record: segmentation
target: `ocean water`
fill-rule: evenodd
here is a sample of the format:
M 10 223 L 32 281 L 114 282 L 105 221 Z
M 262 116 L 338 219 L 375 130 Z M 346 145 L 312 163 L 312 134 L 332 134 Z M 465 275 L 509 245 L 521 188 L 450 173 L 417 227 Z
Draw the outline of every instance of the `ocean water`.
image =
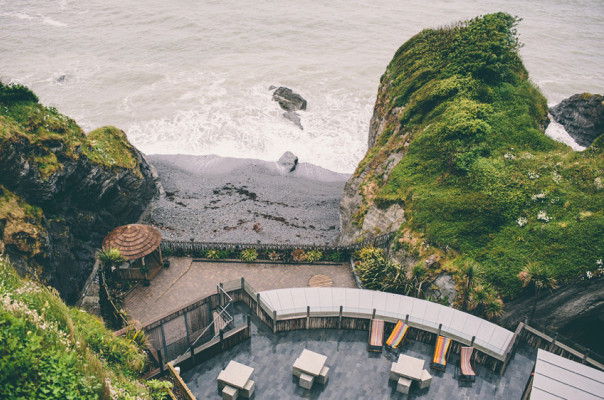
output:
M 41 101 L 74 118 L 87 131 L 103 125 L 114 125 L 126 131 L 130 140 L 146 153 L 212 154 L 273 160 L 289 149 L 302 160 L 340 172 L 352 172 L 366 151 L 367 133 L 379 79 L 398 47 L 423 28 L 441 26 L 489 12 L 505 11 L 523 18 L 518 28 L 523 47 L 520 52 L 532 79 L 552 105 L 573 94 L 583 92 L 604 93 L 604 2 L 600 0 L 409 0 L 299 0 L 295 2 L 224 0 L 143 0 L 135 2 L 116 0 L 0 0 L 0 80 L 28 85 L 39 95 Z M 290 87 L 308 100 L 308 110 L 300 113 L 303 130 L 281 117 L 282 112 L 271 97 L 270 85 Z M 556 127 L 555 135 L 567 140 L 564 130 Z

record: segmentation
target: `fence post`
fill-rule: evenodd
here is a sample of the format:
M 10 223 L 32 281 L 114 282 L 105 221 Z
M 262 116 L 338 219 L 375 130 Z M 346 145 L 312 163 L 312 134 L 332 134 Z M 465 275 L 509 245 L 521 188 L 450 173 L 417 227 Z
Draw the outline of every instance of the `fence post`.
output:
M 256 302 L 257 300 L 256 309 L 256 314 L 259 318 L 260 316 L 260 293 L 257 293 L 256 296 Z
M 408 323 L 409 318 L 409 314 L 406 314 L 405 321 L 405 325 L 409 324 Z
M 339 312 L 339 316 L 338 329 L 341 329 L 342 325 L 343 306 L 341 305 L 340 304 Z
M 187 343 L 187 346 L 190 347 L 191 345 L 190 340 L 189 327 L 187 315 L 187 311 L 183 313 L 185 328 L 185 335 Z
M 470 347 L 473 347 L 474 341 L 475 343 L 476 336 L 473 336 L 471 340 Z
M 440 333 L 442 328 L 442 324 L 443 323 L 439 324 L 437 335 L 438 336 L 440 336 Z
M 162 340 L 163 349 L 166 356 L 167 356 L 167 348 L 165 336 L 164 327 L 163 322 L 160 326 L 160 329 Z
M 160 372 L 164 373 L 164 369 L 163 367 L 164 365 L 162 353 L 162 349 L 160 347 L 157 352 L 158 356 L 158 360 L 159 364 Z
M 550 352 L 554 353 L 554 349 L 556 345 L 558 334 L 559 333 L 556 333 L 550 345 Z
M 241 289 L 244 290 L 244 281 L 245 283 L 244 277 L 241 277 Z
M 587 362 L 588 355 L 590 351 L 590 350 L 591 349 L 587 348 L 584 355 L 582 360 L 582 364 L 586 364 Z
M 372 319 L 375 319 L 376 311 L 376 310 L 374 307 L 372 314 Z
M 275 309 L 273 312 L 273 333 L 276 333 L 277 317 L 277 313 Z
M 310 321 L 310 306 L 307 306 L 307 310 L 306 323 L 306 329 L 309 329 Z

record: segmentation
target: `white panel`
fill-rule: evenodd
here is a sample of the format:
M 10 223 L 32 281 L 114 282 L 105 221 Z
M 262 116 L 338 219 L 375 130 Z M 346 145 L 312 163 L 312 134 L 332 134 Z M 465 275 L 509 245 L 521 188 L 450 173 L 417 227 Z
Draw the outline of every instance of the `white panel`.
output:
M 478 333 L 475 335 L 481 340 L 487 343 L 490 343 L 490 340 L 495 328 L 494 324 L 488 322 L 484 320 L 480 319 L 480 327 Z
M 311 307 L 311 309 L 320 306 L 319 292 L 319 288 L 306 288 L 306 297 L 307 305 Z
M 323 311 L 332 311 L 334 308 L 333 302 L 333 298 L 331 293 L 333 289 L 327 288 L 318 288 L 319 299 L 320 309 Z
M 475 336 L 478 338 L 480 337 L 483 341 L 481 334 L 480 336 L 479 332 L 482 320 L 474 316 L 467 314 L 467 318 L 465 323 L 461 330 L 464 334 L 470 337 Z
M 397 315 L 399 319 L 401 319 L 399 310 L 399 304 L 401 300 L 403 297 L 399 295 L 389 293 L 385 298 L 385 309 L 386 313 L 393 315 Z M 403 317 L 402 319 L 404 319 L 404 315 Z
M 307 305 L 305 288 L 293 288 L 295 289 L 291 289 L 294 308 L 299 309 L 305 309 Z
M 373 308 L 373 296 L 374 292 L 372 291 L 365 290 L 361 290 L 359 294 L 359 303 L 358 307 L 364 312 L 371 313 Z
M 442 323 L 443 325 L 443 330 L 446 326 L 448 331 L 450 326 L 451 326 L 451 322 L 455 314 L 454 310 L 451 308 L 440 305 L 439 304 L 439 308 L 437 317 L 438 323 Z
M 348 308 L 349 310 L 352 309 L 355 311 L 358 309 L 359 305 L 359 300 L 360 290 L 358 289 L 346 289 L 346 300 L 345 309 Z
M 467 319 L 469 318 L 469 314 L 455 310 L 451 310 L 452 318 L 449 327 L 452 331 L 456 331 L 459 333 L 458 334 L 464 331 L 464 328 L 466 324 Z
M 432 302 L 426 301 L 421 301 L 425 304 L 424 319 L 427 321 L 431 322 L 436 326 L 441 323 L 445 324 L 441 321 L 438 318 L 439 314 L 439 310 L 442 306 L 438 304 Z
M 342 288 L 333 288 L 332 291 L 332 302 L 338 309 L 339 311 L 339 306 L 346 306 L 346 289 Z
M 282 290 L 278 293 L 280 304 L 280 309 L 284 312 L 292 312 L 294 308 L 294 303 L 292 297 L 292 291 L 290 290 Z
M 372 308 L 374 308 L 378 311 L 385 311 L 386 309 L 386 298 L 388 294 L 389 293 L 379 292 L 374 292 L 373 297 L 373 304 Z

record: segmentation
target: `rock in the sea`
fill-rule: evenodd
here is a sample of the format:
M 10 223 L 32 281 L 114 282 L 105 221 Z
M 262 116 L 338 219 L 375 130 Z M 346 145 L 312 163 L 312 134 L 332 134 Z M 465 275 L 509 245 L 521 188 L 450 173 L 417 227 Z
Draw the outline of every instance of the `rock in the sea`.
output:
M 285 87 L 279 87 L 274 91 L 272 99 L 279 103 L 280 107 L 286 111 L 291 111 L 306 110 L 307 105 L 307 101 L 298 94 L 294 92 L 290 89 Z
M 562 125 L 568 133 L 579 145 L 587 147 L 600 135 L 604 132 L 604 96 L 596 94 L 583 93 L 574 95 L 564 100 L 557 105 L 549 109 L 549 111 L 555 121 Z
M 289 120 L 295 124 L 303 131 L 303 127 L 301 123 L 300 117 L 296 112 L 292 111 L 287 111 L 282 114 L 284 118 L 288 119 Z
M 280 157 L 278 161 L 278 165 L 288 172 L 293 172 L 295 169 L 298 163 L 298 157 L 289 151 L 287 151 Z

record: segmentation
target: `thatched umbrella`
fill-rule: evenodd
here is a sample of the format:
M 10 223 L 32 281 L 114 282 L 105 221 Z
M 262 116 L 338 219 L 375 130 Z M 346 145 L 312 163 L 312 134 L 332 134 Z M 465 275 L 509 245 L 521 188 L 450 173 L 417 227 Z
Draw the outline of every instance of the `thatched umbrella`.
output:
M 127 260 L 133 260 L 140 259 L 148 255 L 157 250 L 161 241 L 161 235 L 158 230 L 151 226 L 139 224 L 131 224 L 118 227 L 111 231 L 104 239 L 102 245 L 103 250 L 114 248 L 120 251 L 120 255 Z

